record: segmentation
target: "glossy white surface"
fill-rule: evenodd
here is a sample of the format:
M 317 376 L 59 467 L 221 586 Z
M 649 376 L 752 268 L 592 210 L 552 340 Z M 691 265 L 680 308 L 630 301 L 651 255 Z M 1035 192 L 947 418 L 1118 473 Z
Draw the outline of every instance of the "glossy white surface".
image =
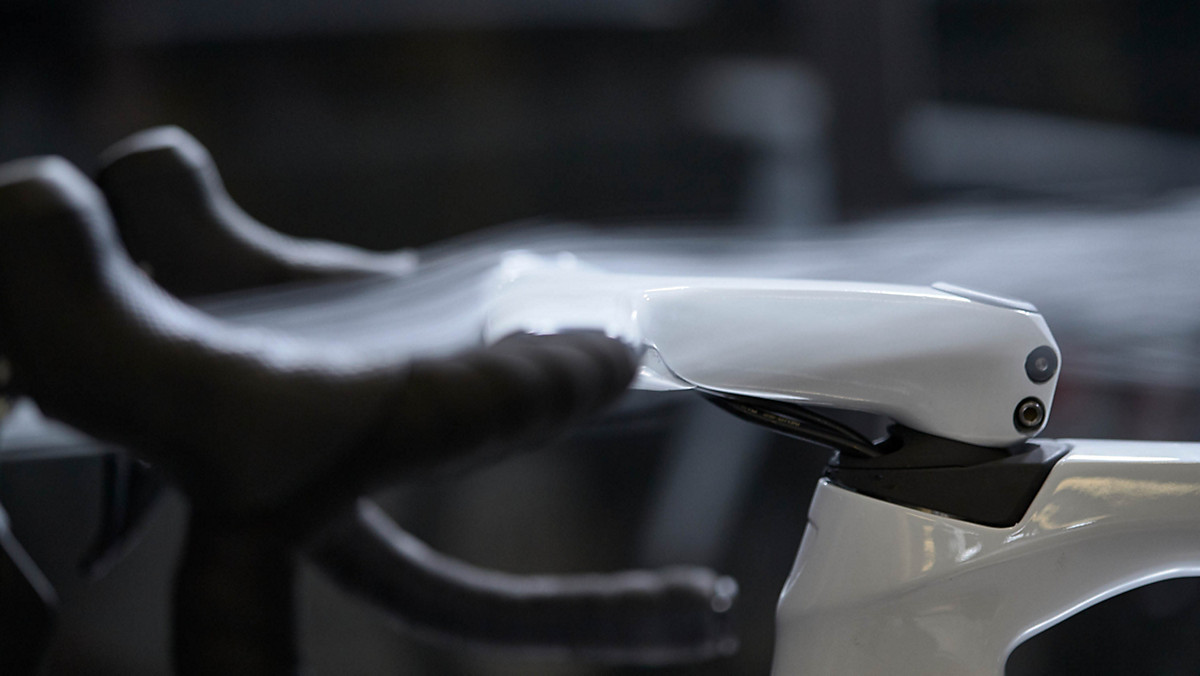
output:
M 823 480 L 813 500 L 807 532 L 778 606 L 774 676 L 848 675 L 1003 675 L 1005 659 L 1018 643 L 1082 609 L 1121 592 L 1164 579 L 1200 574 L 1200 444 L 1070 440 L 1073 450 L 1057 463 L 1024 518 L 1012 528 L 991 528 L 902 507 L 846 491 Z
M 495 276 L 484 336 L 491 341 L 516 331 L 547 333 L 594 327 L 648 347 L 636 387 L 647 389 L 692 388 L 778 400 L 804 402 L 883 414 L 920 431 L 976 444 L 1002 446 L 1024 438 L 1013 423 L 1014 408 L 1026 397 L 1038 397 L 1050 409 L 1058 374 L 1041 385 L 1030 381 L 1023 366 L 1030 351 L 1045 344 L 1058 349 L 1040 314 L 977 301 L 929 287 L 808 280 L 617 275 L 577 265 L 567 256 L 553 261 L 520 255 L 509 257 Z

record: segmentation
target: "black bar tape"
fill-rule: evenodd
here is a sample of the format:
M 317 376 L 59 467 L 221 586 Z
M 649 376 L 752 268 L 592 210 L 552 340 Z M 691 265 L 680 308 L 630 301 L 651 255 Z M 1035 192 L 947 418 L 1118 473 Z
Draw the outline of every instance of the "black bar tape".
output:
M 197 140 L 178 127 L 161 127 L 142 131 L 114 145 L 103 154 L 97 180 L 121 226 L 121 236 L 135 261 L 149 262 L 157 280 L 174 293 L 185 296 L 238 290 L 253 287 L 332 277 L 374 274 L 402 275 L 411 271 L 417 262 L 413 252 L 378 254 L 331 242 L 295 238 L 265 227 L 240 208 L 229 196 L 209 152 Z M 155 265 L 167 259 L 171 265 Z
M 737 594 L 736 582 L 702 568 L 686 567 L 602 574 L 520 576 L 482 569 L 438 553 L 398 527 L 387 514 L 369 500 L 360 500 L 354 520 L 331 530 L 313 549 L 310 556 L 340 585 L 391 613 L 416 633 L 450 642 L 539 653 L 561 653 L 618 663 L 653 664 L 707 659 L 736 649 L 729 613 Z

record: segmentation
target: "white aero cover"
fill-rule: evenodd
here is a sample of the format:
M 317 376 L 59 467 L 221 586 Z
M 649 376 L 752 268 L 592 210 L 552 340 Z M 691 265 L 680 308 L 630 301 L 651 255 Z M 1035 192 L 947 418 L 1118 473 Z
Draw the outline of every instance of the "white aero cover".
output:
M 921 431 L 969 443 L 1001 447 L 1031 436 L 1014 425 L 1014 411 L 1025 398 L 1037 397 L 1050 412 L 1058 372 L 1043 383 L 1034 383 L 1026 373 L 1025 360 L 1034 349 L 1045 345 L 1059 352 L 1045 322 L 1032 306 L 941 285 L 945 291 L 929 287 L 786 279 L 671 277 L 613 274 L 576 264 L 569 255 L 550 260 L 517 253 L 507 257 L 492 279 L 484 339 L 494 341 L 513 332 L 551 333 L 594 328 L 646 348 L 635 389 L 700 389 L 716 392 L 874 412 Z

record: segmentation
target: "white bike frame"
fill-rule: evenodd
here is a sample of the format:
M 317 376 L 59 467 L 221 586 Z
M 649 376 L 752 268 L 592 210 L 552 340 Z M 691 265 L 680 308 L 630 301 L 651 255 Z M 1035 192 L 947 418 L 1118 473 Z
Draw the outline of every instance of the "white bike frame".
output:
M 1021 642 L 1095 603 L 1123 592 L 1161 580 L 1200 574 L 1200 444 L 1070 440 L 1071 450 L 1057 462 L 1023 518 L 1010 528 L 988 527 L 871 498 L 822 480 L 810 507 L 808 527 L 778 607 L 774 676 L 845 674 L 875 675 L 1002 674 L 1009 654 Z

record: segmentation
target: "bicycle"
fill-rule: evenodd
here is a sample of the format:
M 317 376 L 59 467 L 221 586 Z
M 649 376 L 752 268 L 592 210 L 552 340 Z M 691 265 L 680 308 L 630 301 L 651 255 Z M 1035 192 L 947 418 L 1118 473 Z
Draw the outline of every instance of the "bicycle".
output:
M 1060 442 L 1031 441 L 1049 417 L 1060 364 L 1058 348 L 1035 307 L 946 285 L 927 288 L 786 281 L 634 278 L 514 256 L 498 269 L 496 298 L 485 320 L 491 341 L 515 332 L 551 334 L 594 328 L 641 347 L 638 387 L 661 390 L 697 390 L 737 416 L 839 452 L 814 499 L 802 548 L 780 604 L 775 673 L 997 673 L 1013 645 L 1068 615 L 1113 594 L 1160 579 L 1197 574 L 1195 525 L 1187 514 L 1197 499 L 1196 445 L 1071 440 Z M 275 246 L 262 238 L 244 250 L 255 263 L 239 267 L 235 286 L 402 269 L 405 258 L 360 260 L 343 250 Z M 709 657 L 728 648 L 722 617 L 735 593 L 717 576 L 693 577 L 667 590 L 678 594 L 697 629 L 669 648 Z M 898 423 L 884 439 L 871 438 L 806 404 L 884 414 Z M 624 635 L 592 643 L 597 650 L 663 653 L 662 635 L 631 646 Z M 390 527 L 366 509 L 367 534 L 377 536 Z M 626 623 L 653 615 L 643 606 L 616 612 Z M 1103 569 L 1080 575 L 1072 563 L 1092 556 Z M 334 548 L 344 552 L 365 540 L 360 532 Z M 444 561 L 432 557 L 423 568 L 433 579 Z M 359 276 L 346 286 L 359 292 L 372 278 Z M 286 667 L 288 647 L 276 644 L 271 649 Z M 404 587 L 384 602 L 405 606 Z M 175 285 L 204 284 L 205 276 L 185 277 Z M 385 566 L 405 560 L 391 551 Z M 1012 589 L 1034 590 L 1014 601 Z

